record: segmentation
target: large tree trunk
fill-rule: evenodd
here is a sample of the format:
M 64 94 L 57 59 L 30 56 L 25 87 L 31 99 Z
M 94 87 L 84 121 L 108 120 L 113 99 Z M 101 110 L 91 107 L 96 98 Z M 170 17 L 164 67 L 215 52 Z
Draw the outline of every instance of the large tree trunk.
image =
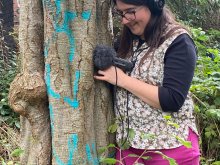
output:
M 44 70 L 43 45 L 44 40 L 43 27 L 43 14 L 42 5 L 41 1 L 31 0 L 21 0 L 20 16 L 19 37 L 19 43 L 21 59 L 21 70 L 12 83 L 10 89 L 9 99 L 9 103 L 13 109 L 21 115 L 21 148 L 25 151 L 21 159 L 21 163 L 27 165 L 42 164 L 50 164 L 51 142 L 50 129 L 50 125 L 47 96 L 46 91 L 44 80 Z
M 87 1 L 59 0 L 54 1 L 44 0 L 42 5 L 41 1 L 33 0 L 21 0 L 20 16 L 19 39 L 22 64 L 21 65 L 21 73 L 16 77 L 11 86 L 9 98 L 11 107 L 22 115 L 22 135 L 23 143 L 22 148 L 26 151 L 22 158 L 22 164 L 28 165 L 41 164 L 43 165 L 50 164 L 50 156 L 52 152 L 52 164 L 57 164 L 61 165 L 68 164 L 99 164 L 98 160 L 97 149 L 110 143 L 111 139 L 107 132 L 107 128 L 110 123 L 113 112 L 110 94 L 104 83 L 99 82 L 95 83 L 93 77 L 92 51 L 97 43 L 110 44 L 112 39 L 111 29 L 109 25 L 109 4 L 108 0 Z M 42 78 L 45 74 L 45 82 Z M 48 129 L 51 124 L 51 131 Z M 50 115 L 50 124 L 49 121 L 49 113 Z

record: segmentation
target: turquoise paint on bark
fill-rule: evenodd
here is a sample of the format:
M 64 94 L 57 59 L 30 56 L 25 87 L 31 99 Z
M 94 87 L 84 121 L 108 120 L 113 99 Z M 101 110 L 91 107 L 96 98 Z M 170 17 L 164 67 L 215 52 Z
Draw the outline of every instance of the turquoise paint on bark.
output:
M 88 21 L 90 19 L 91 15 L 91 10 L 87 10 L 89 11 L 83 11 L 83 13 L 81 15 L 83 19 L 83 20 Z
M 89 164 L 98 165 L 99 164 L 96 153 L 95 143 L 92 143 L 92 152 L 89 144 L 86 144 L 86 151 L 87 159 L 89 163 Z M 94 159 L 92 155 L 96 156 L 95 157 Z
M 74 154 L 77 152 L 78 148 L 78 135 L 76 134 L 71 134 L 70 136 L 69 134 L 68 141 L 68 159 L 67 163 L 65 163 L 62 161 L 57 153 L 53 143 L 52 144 L 52 149 L 53 155 L 55 159 L 57 164 L 60 165 L 72 165 L 73 157 L 74 159 Z M 51 129 L 52 139 L 54 135 L 54 113 L 53 108 L 51 104 L 49 104 L 50 115 L 51 119 Z
M 52 137 L 53 137 L 54 127 L 54 116 L 53 109 L 51 104 L 49 104 L 50 120 L 51 130 Z
M 65 102 L 71 106 L 71 107 L 75 109 L 79 107 L 79 101 L 77 99 L 77 94 L 79 89 L 78 88 L 79 81 L 80 77 L 80 71 L 76 71 L 75 74 L 75 78 L 73 86 L 73 99 L 72 99 L 68 97 L 64 97 L 64 102 Z
M 74 154 L 76 154 L 78 149 L 78 135 L 76 134 L 71 134 L 68 139 L 68 160 L 65 164 L 64 160 L 63 162 L 57 153 L 56 154 L 56 150 L 53 144 L 52 145 L 52 149 L 53 155 L 55 159 L 57 164 L 60 165 L 73 165 L 72 161 L 74 160 Z
M 50 64 L 46 64 L 45 67 L 45 78 L 47 89 L 47 91 L 48 95 L 49 95 L 54 98 L 56 99 L 60 99 L 61 98 L 59 93 L 57 93 L 52 89 L 51 84 L 51 78 L 50 80 L 51 71 Z
M 77 13 L 68 10 L 64 11 L 61 11 L 62 7 L 61 3 L 65 3 L 67 0 L 57 0 L 53 1 L 47 0 L 43 0 L 43 4 L 45 8 L 47 7 L 49 11 L 48 18 L 53 21 L 54 33 L 52 33 L 51 37 L 47 39 L 44 45 L 44 54 L 47 59 L 49 55 L 50 44 L 57 44 L 57 37 L 59 33 L 63 33 L 67 36 L 69 45 L 69 60 L 71 65 L 73 61 L 75 54 L 75 38 L 70 26 L 72 22 L 77 17 Z M 56 162 L 59 165 L 73 165 L 72 161 L 74 160 L 74 156 L 77 152 L 78 148 L 78 143 L 79 139 L 77 134 L 70 134 L 67 141 L 68 153 L 68 159 L 65 163 L 60 157 L 56 151 L 56 149 L 52 143 L 52 152 Z M 72 108 L 79 108 L 79 102 L 77 99 L 77 95 L 79 88 L 80 71 L 75 71 L 75 79 L 73 83 L 73 97 L 72 99 L 68 97 L 63 97 L 65 102 L 69 104 Z M 89 164 L 97 165 L 98 161 L 95 146 L 95 142 L 92 145 L 92 152 L 89 145 L 90 144 L 86 144 L 86 148 L 87 158 L 81 158 L 75 161 L 82 162 L 75 165 L 82 164 L 86 164 L 90 160 Z M 51 86 L 51 69 L 50 64 L 45 64 L 45 78 L 48 94 L 52 97 L 56 99 L 61 99 L 60 94 L 54 91 Z M 54 135 L 54 123 L 55 121 L 54 116 L 54 110 L 51 104 L 49 106 L 50 112 L 51 124 L 52 140 Z M 91 10 L 81 12 L 81 17 L 84 21 L 88 21 L 91 16 Z M 58 23 L 61 19 L 62 16 L 64 21 Z M 51 15 L 55 10 L 56 14 Z

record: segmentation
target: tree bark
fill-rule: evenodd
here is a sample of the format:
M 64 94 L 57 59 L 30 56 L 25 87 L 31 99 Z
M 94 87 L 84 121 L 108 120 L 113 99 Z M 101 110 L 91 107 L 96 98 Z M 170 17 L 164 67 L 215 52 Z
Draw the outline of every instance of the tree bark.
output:
M 19 43 L 21 59 L 21 69 L 20 73 L 16 76 L 10 87 L 9 99 L 9 103 L 13 109 L 21 115 L 21 148 L 25 151 L 21 158 L 21 164 L 28 165 L 43 164 L 45 165 L 50 164 L 51 142 L 49 113 L 47 97 L 45 84 L 44 79 L 44 59 L 42 54 L 43 50 L 43 43 L 44 39 L 43 30 L 43 20 L 42 5 L 41 1 L 31 0 L 21 0 L 20 16 L 19 37 Z
M 23 0 L 20 5 L 21 7 L 19 39 L 22 58 L 22 65 L 21 73 L 16 77 L 11 86 L 9 98 L 10 104 L 14 110 L 22 115 L 21 126 L 22 135 L 24 142 L 23 149 L 26 151 L 22 158 L 22 164 L 40 164 L 44 165 L 49 164 L 56 164 L 61 165 L 70 164 L 99 164 L 97 150 L 102 147 L 106 146 L 114 140 L 114 137 L 108 134 L 107 129 L 113 117 L 112 102 L 111 95 L 106 83 L 95 82 L 93 78 L 93 71 L 92 54 L 94 47 L 99 43 L 111 45 L 112 37 L 112 28 L 109 9 L 109 0 L 86 1 L 58 0 L 53 1 L 47 0 L 43 0 L 43 7 L 40 1 L 32 0 Z M 41 149 L 43 143 L 45 150 Z M 52 161 L 50 162 L 50 155 L 52 155 Z M 49 124 L 51 127 L 51 132 L 49 129 Z M 49 118 L 50 113 L 50 125 Z

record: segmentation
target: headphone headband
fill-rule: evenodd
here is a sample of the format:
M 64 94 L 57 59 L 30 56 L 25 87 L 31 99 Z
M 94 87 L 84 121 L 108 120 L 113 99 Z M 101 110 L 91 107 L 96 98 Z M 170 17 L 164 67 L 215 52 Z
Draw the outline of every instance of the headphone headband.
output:
M 165 4 L 165 0 L 148 0 L 149 9 L 150 9 L 152 13 L 156 14 L 160 14 L 162 11 Z

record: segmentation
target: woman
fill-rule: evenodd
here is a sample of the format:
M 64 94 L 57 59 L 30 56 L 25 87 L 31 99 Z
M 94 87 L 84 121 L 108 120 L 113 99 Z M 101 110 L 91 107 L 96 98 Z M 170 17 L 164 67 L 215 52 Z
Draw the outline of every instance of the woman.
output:
M 105 81 L 119 87 L 116 92 L 115 104 L 116 112 L 116 118 L 118 119 L 117 140 L 119 147 L 124 148 L 127 143 L 130 147 L 127 149 L 117 151 L 116 156 L 119 164 L 131 165 L 138 162 L 143 164 L 156 165 L 166 165 L 170 163 L 160 155 L 154 151 L 159 151 L 169 157 L 174 158 L 179 165 L 199 165 L 199 154 L 198 135 L 193 114 L 193 103 L 189 93 L 190 85 L 193 77 L 196 60 L 196 49 L 192 40 L 187 31 L 180 24 L 176 22 L 171 13 L 164 5 L 164 0 L 113 0 L 114 6 L 114 14 L 119 16 L 124 27 L 120 39 L 120 44 L 118 50 L 118 56 L 134 62 L 134 69 L 130 72 L 124 72 L 119 68 L 112 66 L 105 70 L 99 70 L 98 75 L 94 76 L 95 79 Z M 187 148 L 182 144 L 180 139 L 188 140 L 192 143 L 192 148 Z M 143 158 L 143 156 L 150 156 L 150 161 Z M 128 156 L 133 153 L 140 158 Z M 171 119 L 167 119 L 170 115 Z M 176 124 L 168 124 L 172 122 Z

